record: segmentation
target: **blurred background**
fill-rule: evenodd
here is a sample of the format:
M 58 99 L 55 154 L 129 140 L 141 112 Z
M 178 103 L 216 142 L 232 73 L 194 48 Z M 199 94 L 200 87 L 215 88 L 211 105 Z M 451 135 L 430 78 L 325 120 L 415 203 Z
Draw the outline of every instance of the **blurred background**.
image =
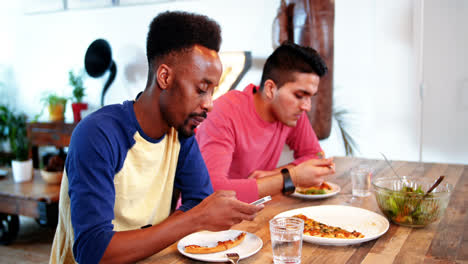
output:
M 391 159 L 415 161 L 468 164 L 468 0 L 335 0 L 334 57 L 333 88 L 334 112 L 342 114 L 333 119 L 331 135 L 320 142 L 328 156 L 354 155 L 361 157 L 382 159 L 379 152 L 383 152 Z M 7 104 L 16 111 L 26 113 L 30 119 L 40 113 L 43 107 L 40 99 L 49 93 L 70 97 L 73 89 L 69 84 L 69 70 L 78 72 L 84 68 L 84 56 L 89 45 L 96 39 L 106 39 L 112 47 L 112 57 L 117 66 L 117 74 L 105 97 L 104 104 L 111 104 L 134 98 L 145 87 L 147 70 L 145 51 L 146 36 L 150 22 L 158 13 L 168 10 L 183 10 L 204 14 L 221 24 L 223 41 L 221 51 L 251 51 L 252 65 L 235 88 L 240 90 L 250 83 L 258 84 L 264 62 L 273 49 L 272 25 L 280 4 L 280 0 L 183 0 L 161 1 L 125 0 L 115 1 L 57 0 L 25 1 L 1 1 L 0 9 L 0 104 Z M 102 88 L 110 72 L 99 78 L 92 78 L 85 75 L 83 79 L 88 106 L 85 115 L 99 108 Z M 342 135 L 343 130 L 351 141 L 352 153 L 346 150 Z M 72 106 L 68 103 L 64 121 L 73 122 Z M 48 121 L 47 113 L 39 116 L 39 121 Z

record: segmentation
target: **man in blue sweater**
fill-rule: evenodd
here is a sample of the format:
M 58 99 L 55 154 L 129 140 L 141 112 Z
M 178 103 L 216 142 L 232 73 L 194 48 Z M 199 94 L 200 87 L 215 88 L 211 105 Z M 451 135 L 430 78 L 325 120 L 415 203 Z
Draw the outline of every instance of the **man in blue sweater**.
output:
M 263 206 L 250 205 L 236 200 L 234 191 L 222 191 L 214 193 L 206 167 L 194 136 L 194 130 L 206 117 L 212 106 L 212 94 L 222 74 L 222 66 L 218 56 L 221 38 L 219 25 L 208 17 L 182 12 L 166 12 L 159 15 L 152 21 L 147 38 L 148 78 L 146 88 L 135 100 L 103 107 L 80 122 L 73 132 L 61 187 L 59 210 L 59 221 L 51 253 L 50 263 L 68 263 L 72 262 L 89 263 L 124 263 L 133 262 L 151 256 L 188 234 L 201 230 L 222 231 L 243 220 L 252 220 Z M 171 201 L 174 188 L 181 191 L 182 204 L 177 211 L 171 214 Z

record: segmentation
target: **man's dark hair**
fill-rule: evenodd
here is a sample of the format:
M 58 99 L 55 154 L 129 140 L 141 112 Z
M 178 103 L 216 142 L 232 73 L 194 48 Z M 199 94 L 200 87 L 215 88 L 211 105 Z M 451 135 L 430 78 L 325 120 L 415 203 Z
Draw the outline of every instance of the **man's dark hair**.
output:
M 206 16 L 190 13 L 178 11 L 173 12 L 167 11 L 160 14 L 154 18 L 150 25 L 150 29 L 147 36 L 147 57 L 150 68 L 156 60 L 173 52 L 188 50 L 197 44 L 212 50 L 219 51 L 221 42 L 221 30 L 219 24 Z
M 275 82 L 278 88 L 282 86 L 287 82 L 294 81 L 294 77 L 293 73 L 314 73 L 321 77 L 327 73 L 328 69 L 324 61 L 320 56 L 317 51 L 312 48 L 302 46 L 289 42 L 285 42 L 274 51 L 268 58 L 264 66 L 260 86 L 260 91 L 262 91 L 266 80 L 270 79 Z

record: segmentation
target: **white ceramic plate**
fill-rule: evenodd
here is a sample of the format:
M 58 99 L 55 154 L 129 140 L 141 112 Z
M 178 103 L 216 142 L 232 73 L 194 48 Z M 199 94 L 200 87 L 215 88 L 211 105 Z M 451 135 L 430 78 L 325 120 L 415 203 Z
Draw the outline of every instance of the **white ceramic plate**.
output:
M 331 191 L 325 194 L 303 194 L 296 192 L 295 192 L 290 196 L 292 196 L 305 199 L 321 199 L 333 196 L 339 193 L 341 190 L 340 186 L 339 186 L 336 184 L 329 182 L 327 182 L 330 186 L 332 189 Z
M 389 222 L 384 216 L 368 210 L 356 207 L 339 205 L 324 205 L 322 206 L 316 206 L 300 208 L 284 212 L 277 215 L 274 217 L 285 217 L 302 214 L 319 222 L 329 225 L 342 228 L 348 231 L 356 230 L 364 235 L 364 238 L 351 239 L 335 238 L 327 238 L 304 235 L 303 237 L 303 241 L 323 245 L 328 245 L 343 246 L 357 244 L 375 239 L 383 235 L 389 229 Z
M 180 253 L 190 258 L 197 260 L 211 262 L 228 262 L 227 253 L 238 253 L 241 259 L 249 257 L 258 252 L 263 247 L 263 241 L 257 236 L 248 232 L 236 230 L 228 230 L 224 231 L 218 232 L 203 231 L 191 234 L 181 239 L 178 243 L 177 247 Z M 216 246 L 218 241 L 223 241 L 232 239 L 238 236 L 241 232 L 245 232 L 246 236 L 243 242 L 237 246 L 227 250 L 215 253 L 205 254 L 191 254 L 184 251 L 185 246 L 194 244 L 202 246 Z

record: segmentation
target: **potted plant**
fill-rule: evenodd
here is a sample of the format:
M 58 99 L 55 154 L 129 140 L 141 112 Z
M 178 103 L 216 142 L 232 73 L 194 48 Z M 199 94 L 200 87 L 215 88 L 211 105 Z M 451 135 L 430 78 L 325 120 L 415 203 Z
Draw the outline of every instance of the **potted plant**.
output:
M 32 159 L 29 158 L 29 154 L 30 142 L 27 136 L 27 130 L 26 123 L 27 117 L 23 114 L 16 115 L 10 112 L 8 119 L 8 129 L 9 141 L 11 149 L 14 155 L 14 160 L 12 160 L 12 167 L 13 177 L 16 182 L 20 182 L 27 181 L 31 180 L 33 173 L 33 168 Z
M 56 95 L 57 94 L 53 93 L 45 97 L 43 100 L 47 105 L 48 106 L 49 114 L 50 121 L 55 122 L 63 122 L 64 120 L 64 116 L 66 108 L 66 105 L 68 98 Z
M 43 113 L 45 107 L 47 106 L 48 108 L 50 121 L 55 122 L 63 122 L 64 120 L 64 116 L 68 99 L 67 97 L 59 96 L 55 93 L 51 93 L 41 98 L 42 103 L 43 101 L 44 107 L 39 114 L 35 115 L 34 119 L 35 123 L 38 119 Z
M 88 108 L 88 104 L 83 102 L 82 103 L 83 98 L 85 95 L 85 89 L 83 85 L 83 74 L 82 72 L 78 74 L 74 74 L 74 72 L 70 70 L 69 73 L 69 83 L 73 88 L 72 106 L 74 118 L 74 122 L 76 123 L 80 121 L 81 119 L 81 111 L 85 110 Z
M 4 166 L 11 163 L 11 161 L 13 157 L 12 153 L 10 152 L 9 143 L 9 124 L 11 117 L 12 113 L 8 105 L 0 104 L 0 166 Z
M 8 107 L 7 105 L 2 105 L 4 104 L 0 105 L 0 144 L 1 144 L 9 139 L 8 134 L 9 130 L 8 129 L 8 123 L 10 118 L 11 112 Z

